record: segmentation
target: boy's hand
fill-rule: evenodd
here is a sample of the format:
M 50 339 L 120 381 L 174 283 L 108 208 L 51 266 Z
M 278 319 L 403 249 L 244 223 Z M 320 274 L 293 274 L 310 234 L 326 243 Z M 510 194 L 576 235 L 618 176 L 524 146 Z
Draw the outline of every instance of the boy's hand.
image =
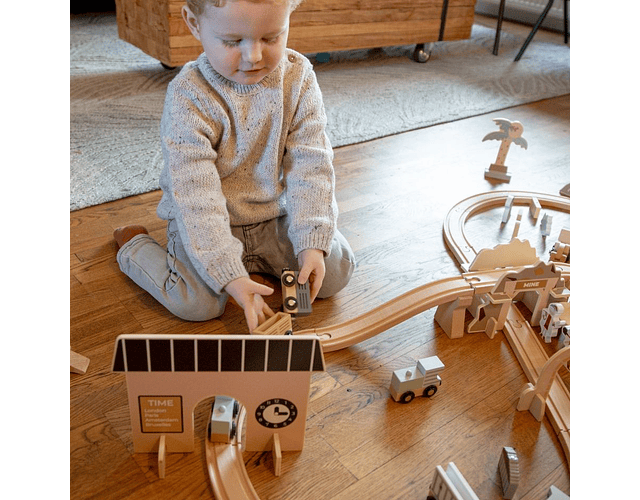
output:
M 310 297 L 312 303 L 315 300 L 322 285 L 325 275 L 326 270 L 324 260 L 324 252 L 317 249 L 305 249 L 298 256 L 300 270 L 298 276 L 298 282 L 303 285 L 308 279 L 310 282 Z
M 265 285 L 256 282 L 247 277 L 243 277 L 232 281 L 226 285 L 225 290 L 240 306 L 244 311 L 245 317 L 250 333 L 260 324 L 265 321 L 267 317 L 271 317 L 275 314 L 264 301 L 262 296 L 267 296 L 273 293 L 273 289 Z

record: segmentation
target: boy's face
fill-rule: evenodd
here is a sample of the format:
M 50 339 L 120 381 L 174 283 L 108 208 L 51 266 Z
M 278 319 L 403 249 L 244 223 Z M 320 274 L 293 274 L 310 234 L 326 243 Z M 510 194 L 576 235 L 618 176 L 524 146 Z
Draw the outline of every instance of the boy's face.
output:
M 202 44 L 207 57 L 213 68 L 224 77 L 237 83 L 248 85 L 258 83 L 276 68 L 284 54 L 288 36 L 290 12 L 288 2 L 277 3 L 265 2 L 256 3 L 244 0 L 227 0 L 221 8 L 207 5 L 203 14 L 196 18 L 186 5 L 182 10 L 183 16 L 192 33 Z

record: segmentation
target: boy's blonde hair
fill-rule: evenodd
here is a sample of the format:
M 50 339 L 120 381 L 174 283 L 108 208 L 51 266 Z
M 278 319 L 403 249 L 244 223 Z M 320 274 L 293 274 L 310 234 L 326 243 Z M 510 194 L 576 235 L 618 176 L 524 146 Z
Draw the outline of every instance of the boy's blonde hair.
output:
M 204 11 L 207 4 L 209 4 L 215 7 L 222 7 L 228 1 L 235 1 L 233 0 L 186 0 L 186 4 L 195 16 L 200 16 Z M 295 10 L 302 2 L 304 0 L 247 0 L 255 3 L 259 3 L 265 1 L 270 1 L 276 3 L 288 3 L 291 11 Z

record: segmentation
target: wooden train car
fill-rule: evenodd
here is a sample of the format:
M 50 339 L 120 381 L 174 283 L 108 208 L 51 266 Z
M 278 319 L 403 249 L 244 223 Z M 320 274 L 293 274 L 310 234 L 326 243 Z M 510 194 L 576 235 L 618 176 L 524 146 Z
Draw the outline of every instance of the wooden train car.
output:
M 208 428 L 209 439 L 211 442 L 230 443 L 237 433 L 237 417 L 239 413 L 239 404 L 237 400 L 226 396 L 216 396 L 212 405 L 211 417 Z
M 292 315 L 296 315 L 301 316 L 310 314 L 312 311 L 310 293 L 309 280 L 304 284 L 298 283 L 298 271 L 294 271 L 287 268 L 283 268 L 281 278 L 283 302 L 283 307 L 284 311 Z

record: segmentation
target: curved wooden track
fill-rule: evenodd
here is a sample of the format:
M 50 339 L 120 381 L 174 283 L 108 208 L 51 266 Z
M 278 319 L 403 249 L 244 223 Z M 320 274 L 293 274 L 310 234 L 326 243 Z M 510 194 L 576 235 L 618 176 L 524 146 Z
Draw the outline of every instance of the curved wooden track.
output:
M 539 335 L 534 332 L 529 324 L 516 307 L 512 306 L 509 310 L 503 331 L 521 365 L 527 378 L 531 384 L 536 384 L 540 378 L 544 367 L 549 359 L 539 340 Z M 546 409 L 545 413 L 548 417 L 562 446 L 568 461 L 570 461 L 570 393 L 560 376 L 556 374 L 553 378 L 546 402 Z
M 237 427 L 238 431 L 236 436 L 231 443 L 214 443 L 205 438 L 205 447 L 207 467 L 212 487 L 216 500 L 260 500 L 250 480 L 245 467 L 242 452 L 241 436 L 246 412 L 243 406 L 239 412 Z
M 570 202 L 568 198 L 548 194 L 522 191 L 494 191 L 474 195 L 459 202 L 449 211 L 444 221 L 443 230 L 445 242 L 456 258 L 461 267 L 466 271 L 475 258 L 477 253 L 466 237 L 464 227 L 468 219 L 477 213 L 496 207 L 503 206 L 510 195 L 514 196 L 514 205 L 529 206 L 531 199 L 536 197 L 542 208 L 550 208 L 566 212 L 570 212 Z
M 320 337 L 324 353 L 345 348 L 361 342 L 378 334 L 418 314 L 438 305 L 454 301 L 458 297 L 473 295 L 473 289 L 463 276 L 447 278 L 418 287 L 376 308 L 357 317 L 336 325 L 299 331 L 295 334 L 316 334 Z

